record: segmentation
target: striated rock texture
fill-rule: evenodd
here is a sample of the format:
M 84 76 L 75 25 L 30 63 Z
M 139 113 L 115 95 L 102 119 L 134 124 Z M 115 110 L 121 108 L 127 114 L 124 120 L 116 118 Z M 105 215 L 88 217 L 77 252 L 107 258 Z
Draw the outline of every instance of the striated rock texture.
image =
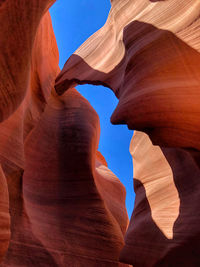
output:
M 125 123 L 132 129 L 142 130 L 149 134 L 154 144 L 177 147 L 192 147 L 200 150 L 199 138 L 200 132 L 199 116 L 200 108 L 199 92 L 200 76 L 200 34 L 199 30 L 200 22 L 200 2 L 196 0 L 173 0 L 161 1 L 139 0 L 113 0 L 111 10 L 106 24 L 92 36 L 70 57 L 56 81 L 56 89 L 59 94 L 63 93 L 67 88 L 79 83 L 101 84 L 111 88 L 119 99 L 118 105 L 111 118 L 112 123 Z
M 71 89 L 61 97 L 52 97 L 48 104 L 40 121 L 28 137 L 25 145 L 26 161 L 25 170 L 23 178 L 23 192 L 25 209 L 29 218 L 32 230 L 35 236 L 47 250 L 53 260 L 52 266 L 125 266 L 118 263 L 119 255 L 124 243 L 123 238 L 127 225 L 127 215 L 125 209 L 125 189 L 117 178 L 113 175 L 96 155 L 100 130 L 98 116 L 89 104 L 75 89 Z
M 144 133 L 135 131 L 130 146 L 130 152 L 133 158 L 135 191 L 137 192 L 138 188 L 136 183 L 141 183 L 144 187 L 151 211 L 151 215 L 152 219 L 157 226 L 166 238 L 173 239 L 174 234 L 173 230 L 174 224 L 179 215 L 180 205 L 179 193 L 178 192 L 174 180 L 173 171 L 168 162 L 162 149 L 158 146 L 154 146 L 148 136 Z M 135 213 L 137 213 L 137 202 L 135 208 Z
M 0 165 L 0 260 L 1 262 L 8 248 L 10 239 L 10 223 L 9 204 L 9 200 L 7 182 L 2 169 Z
M 1 266 L 30 266 L 34 258 L 40 253 L 36 250 L 36 253 L 33 248 L 37 248 L 38 243 L 31 232 L 26 213 L 24 211 L 22 189 L 22 178 L 25 164 L 24 149 L 24 143 L 27 137 L 40 118 L 46 105 L 51 89 L 54 84 L 55 78 L 59 71 L 58 64 L 59 59 L 57 46 L 51 23 L 50 15 L 47 11 L 43 17 L 37 30 L 30 60 L 30 67 L 27 87 L 24 88 L 27 93 L 19 108 L 6 120 L 0 124 L 0 159 L 3 171 L 7 179 L 9 193 L 11 222 L 11 238 L 7 254 Z
M 19 106 L 23 100 L 27 92 L 29 77 L 30 79 L 31 58 L 36 32 L 40 22 L 44 14 L 55 1 L 56 0 L 32 0 L 28 1 L 24 0 L 4 0 L 0 2 L 0 25 L 1 23 L 0 36 L 0 78 L 1 81 L 0 86 L 0 121 L 2 121 L 10 116 Z
M 125 245 L 121 253 L 121 260 L 130 263 L 134 266 L 200 266 L 200 232 L 199 228 L 200 216 L 199 206 L 200 196 L 200 185 L 199 181 L 200 173 L 200 156 L 199 151 L 191 149 L 171 148 L 153 146 L 148 136 L 141 132 L 135 132 L 130 147 L 130 151 L 133 157 L 134 171 L 134 187 L 136 194 L 135 207 L 125 239 Z
M 24 167 L 24 153 L 23 151 L 24 141 L 31 130 L 39 119 L 43 111 L 54 83 L 55 78 L 59 71 L 58 62 L 59 59 L 57 46 L 51 23 L 50 13 L 46 13 L 41 22 L 37 32 L 30 62 L 31 67 L 29 81 L 25 89 L 27 92 L 25 97 L 19 108 L 12 115 L 12 116 L 0 124 L 0 155 L 1 161 L 8 165 L 10 162 L 23 169 Z
M 54 1 L 10 1 L 6 0 L 0 3 L 0 18 L 2 25 L 0 32 L 1 37 L 0 74 L 0 162 L 2 167 L 0 175 L 1 192 L 0 203 L 0 266 L 85 266 L 128 266 L 119 262 L 120 252 L 124 244 L 124 236 L 128 223 L 125 201 L 126 192 L 124 187 L 116 176 L 108 169 L 106 161 L 101 154 L 97 151 L 100 131 L 98 116 L 86 100 L 74 89 L 59 97 L 53 89 L 56 77 L 60 71 L 58 66 L 59 56 L 50 16 L 47 10 Z
M 1 186 L 0 203 L 0 266 L 32 266 L 121 267 L 131 263 L 134 267 L 173 266 L 200 266 L 200 207 L 200 159 L 199 146 L 200 126 L 199 122 L 200 104 L 199 90 L 200 80 L 200 2 L 196 0 L 170 0 L 166 1 L 146 0 L 111 0 L 112 7 L 106 24 L 83 44 L 69 59 L 60 73 L 58 65 L 59 55 L 48 9 L 56 0 L 5 0 L 0 2 L 1 41 L 0 68 L 0 182 Z M 74 85 L 84 83 L 101 84 L 111 88 L 119 99 L 118 105 L 111 118 L 113 124 L 125 123 L 131 129 L 140 130 L 147 133 L 135 132 L 130 148 L 134 166 L 134 186 L 136 194 L 135 208 L 129 226 L 125 205 L 125 189 L 118 179 L 109 169 L 105 160 L 98 150 L 100 130 L 98 115 L 86 100 L 75 90 Z
M 78 84 L 90 83 L 96 85 L 103 85 L 111 88 L 119 99 L 119 103 L 111 118 L 111 122 L 115 124 L 127 124 L 129 128 L 145 132 L 151 137 L 137 132 L 133 138 L 130 151 L 133 156 L 136 198 L 135 208 L 126 235 L 125 244 L 120 257 L 121 261 L 131 264 L 135 267 L 168 266 L 200 266 L 200 237 L 199 224 L 200 220 L 199 205 L 200 191 L 199 187 L 200 169 L 200 142 L 200 125 L 199 121 L 200 107 L 200 13 L 200 1 L 192 0 L 183 1 L 179 0 L 158 1 L 148 0 L 111 0 L 112 7 L 106 24 L 92 36 L 69 58 L 60 74 L 57 76 L 55 89 L 61 96 L 66 90 Z

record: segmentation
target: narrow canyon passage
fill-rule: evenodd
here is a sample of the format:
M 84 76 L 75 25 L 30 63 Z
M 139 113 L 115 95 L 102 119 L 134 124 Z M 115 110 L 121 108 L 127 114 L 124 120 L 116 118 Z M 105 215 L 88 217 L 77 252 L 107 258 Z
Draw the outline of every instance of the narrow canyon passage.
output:
M 102 86 L 83 85 L 81 86 L 77 86 L 77 90 L 87 99 L 99 115 L 100 119 L 101 132 L 100 136 L 99 151 L 105 156 L 109 169 L 112 170 L 124 185 L 127 193 L 126 202 L 127 211 L 130 219 L 133 209 L 135 196 L 133 188 L 133 172 L 132 159 L 130 155 L 129 148 L 130 142 L 134 131 L 128 130 L 127 125 L 112 125 L 110 122 L 110 118 L 118 102 L 118 100 L 110 90 Z M 84 1 L 81 5 L 79 0 L 73 1 L 69 4 L 66 5 L 64 0 L 62 0 L 55 3 L 50 10 L 53 25 L 59 51 L 59 64 L 61 69 L 69 56 L 90 36 L 104 24 L 107 18 L 110 7 L 110 2 L 107 0 L 102 1 L 94 5 L 92 1 Z
M 73 0 L 2 0 L 0 7 L 0 126 L 0 267 L 187 267 L 200 267 L 200 119 L 200 0 Z

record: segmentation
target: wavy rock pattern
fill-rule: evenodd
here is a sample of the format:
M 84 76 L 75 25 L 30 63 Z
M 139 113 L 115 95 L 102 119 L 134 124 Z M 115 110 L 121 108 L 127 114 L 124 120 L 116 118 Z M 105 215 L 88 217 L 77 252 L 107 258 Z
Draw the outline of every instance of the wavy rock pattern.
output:
M 153 146 L 148 136 L 144 133 L 135 131 L 130 146 L 130 152 L 132 156 L 133 160 L 134 172 L 134 178 L 142 184 L 145 189 L 145 193 L 151 209 L 151 215 L 153 220 L 157 226 L 163 233 L 168 239 L 173 239 L 173 230 L 174 224 L 179 214 L 180 202 L 178 193 L 176 187 L 174 183 L 174 179 L 172 170 L 160 147 L 158 146 Z M 137 214 L 137 207 L 135 207 L 135 211 Z M 136 190 L 137 193 L 137 187 Z
M 1 165 L 0 168 L 0 260 L 1 262 L 8 248 L 10 239 L 10 221 L 9 206 L 9 202 L 8 189 L 6 179 L 2 170 Z
M 117 261 L 123 245 L 123 234 L 125 233 L 127 225 L 127 215 L 125 211 L 125 190 L 117 178 L 101 163 L 98 160 L 96 169 L 95 164 L 96 153 L 100 131 L 98 117 L 96 113 L 89 104 L 75 89 L 72 89 L 60 98 L 53 97 L 47 106 L 41 119 L 26 141 L 25 149 L 27 158 L 23 180 L 23 190 L 25 209 L 29 218 L 33 232 L 36 237 L 47 250 L 54 260 L 55 266 L 125 266 Z
M 59 56 L 50 16 L 47 10 L 54 1 L 20 1 L 4 1 L 0 7 L 0 20 L 4 18 L 6 12 L 14 17 L 8 17 L 0 33 L 2 37 L 2 44 L 7 43 L 6 49 L 2 50 L 0 67 L 2 71 L 0 97 L 2 104 L 0 131 L 0 161 L 2 166 L 1 179 L 0 215 L 1 221 L 0 241 L 1 245 L 0 252 L 1 266 L 128 266 L 119 262 L 119 255 L 124 243 L 123 237 L 128 226 L 128 218 L 125 206 L 125 189 L 117 177 L 108 169 L 106 161 L 97 149 L 100 132 L 98 116 L 86 100 L 74 89 L 69 92 L 62 97 L 58 96 L 53 89 L 56 77 L 60 71 L 58 65 Z M 10 27 L 9 38 L 5 33 L 5 27 Z M 9 219 L 11 215 L 11 225 Z M 17 43 L 12 42 L 16 39 Z
M 200 193 L 200 163 L 199 146 L 200 127 L 199 120 L 200 106 L 199 95 L 200 73 L 200 2 L 195 0 L 170 0 L 166 1 L 146 0 L 111 0 L 112 7 L 106 24 L 83 44 L 67 62 L 59 75 L 58 58 L 58 51 L 48 9 L 56 0 L 5 0 L 0 2 L 1 41 L 0 68 L 0 159 L 1 166 L 0 173 L 1 192 L 0 197 L 0 254 L 1 266 L 89 266 L 93 267 L 124 266 L 132 263 L 134 267 L 173 266 L 200 266 L 200 233 L 199 229 L 200 217 L 199 207 Z M 84 83 L 101 84 L 111 88 L 119 99 L 119 103 L 111 118 L 112 123 L 125 123 L 130 128 L 146 132 L 149 136 L 137 131 L 134 135 L 130 149 L 133 158 L 134 168 L 136 200 L 133 214 L 127 231 L 128 220 L 125 205 L 125 189 L 118 179 L 109 169 L 105 160 L 98 150 L 100 130 L 98 115 L 84 98 L 74 89 L 74 85 Z M 54 85 L 57 74 L 55 89 Z
M 199 42 L 200 34 L 199 30 L 200 20 L 200 2 L 195 0 L 182 1 L 178 0 L 159 1 L 141 0 L 117 0 L 112 2 L 112 7 L 106 24 L 92 36 L 70 57 L 56 81 L 56 91 L 61 94 L 68 88 L 78 83 L 102 84 L 111 88 L 119 99 L 118 105 L 111 118 L 112 123 L 125 123 L 132 129 L 142 130 L 149 134 L 154 144 L 179 147 L 191 147 L 200 149 L 199 141 L 200 129 L 199 119 L 200 105 L 199 99 L 200 67 L 200 46 Z
M 29 81 L 25 90 L 27 91 L 26 95 L 19 108 L 6 120 L 0 124 L 0 159 L 4 173 L 7 179 L 9 193 L 11 222 L 11 240 L 7 254 L 1 266 L 31 266 L 34 262 L 33 258 L 40 257 L 36 255 L 41 254 L 40 250 L 32 248 L 39 246 L 38 242 L 31 232 L 30 229 L 30 223 L 24 210 L 23 204 L 22 183 L 22 177 L 25 163 L 24 150 L 24 143 L 27 137 L 39 120 L 48 100 L 50 93 L 55 81 L 55 78 L 59 71 L 58 64 L 59 59 L 57 46 L 51 22 L 50 14 L 47 11 L 41 20 L 35 38 L 31 57 L 28 63 L 31 67 L 29 71 L 28 78 Z M 40 259 L 49 257 L 44 248 L 41 250 L 44 255 Z M 37 265 L 37 260 L 35 264 Z
M 0 156 L 3 162 L 10 162 L 23 169 L 24 167 L 24 141 L 31 130 L 39 119 L 43 111 L 54 83 L 55 78 L 59 71 L 58 64 L 59 59 L 57 46 L 51 22 L 50 14 L 46 13 L 41 22 L 37 32 L 32 53 L 32 57 L 29 64 L 31 65 L 30 78 L 26 89 L 27 93 L 25 98 L 20 106 L 12 116 L 0 124 Z
M 111 118 L 111 122 L 115 124 L 127 124 L 129 128 L 142 131 L 148 134 L 151 141 L 143 133 L 136 133 L 131 144 L 131 152 L 133 157 L 135 177 L 134 183 L 136 194 L 136 201 L 134 211 L 126 235 L 125 244 L 120 257 L 121 261 L 131 264 L 135 267 L 168 266 L 200 266 L 200 260 L 199 201 L 200 194 L 199 183 L 200 173 L 199 158 L 200 142 L 199 144 L 200 128 L 199 118 L 200 108 L 200 30 L 200 2 L 195 0 L 182 1 L 178 0 L 159 1 L 153 0 L 111 0 L 112 7 L 106 24 L 83 44 L 68 60 L 56 80 L 56 92 L 61 95 L 68 89 L 78 84 L 90 83 L 96 85 L 103 85 L 111 88 L 119 99 L 119 103 Z
M 200 158 L 199 151 L 188 149 L 157 147 L 152 145 L 147 135 L 140 132 L 136 132 L 131 142 L 130 151 L 133 156 L 134 166 L 134 186 L 136 194 L 136 198 L 134 210 L 125 239 L 125 245 L 121 253 L 121 260 L 135 266 L 190 266 L 194 267 L 200 265 L 200 231 L 198 226 L 200 221 L 199 203 L 200 197 L 200 185 L 199 181 L 200 173 Z
M 0 33 L 0 48 L 1 52 L 0 57 L 0 81 L 1 79 L 0 88 L 0 121 L 2 121 L 9 117 L 19 106 L 22 102 L 27 92 L 28 84 L 30 76 L 31 59 L 32 51 L 37 30 L 40 22 L 43 16 L 51 5 L 56 1 L 54 0 L 32 0 L 28 1 L 24 0 L 5 0 L 0 2 L 0 22 L 1 26 Z

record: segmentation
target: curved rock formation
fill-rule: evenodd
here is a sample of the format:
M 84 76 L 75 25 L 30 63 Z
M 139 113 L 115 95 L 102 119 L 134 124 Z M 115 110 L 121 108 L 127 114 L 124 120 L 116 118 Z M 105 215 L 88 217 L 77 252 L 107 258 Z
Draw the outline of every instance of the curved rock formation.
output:
M 51 5 L 56 1 L 54 0 L 32 0 L 28 1 L 24 0 L 5 0 L 0 2 L 0 22 L 1 26 L 0 33 L 0 48 L 1 52 L 0 57 L 0 81 L 1 79 L 0 88 L 0 120 L 1 122 L 10 116 L 19 106 L 23 100 L 26 94 L 30 75 L 31 60 L 32 50 L 37 30 L 40 22 L 43 16 Z
M 200 36 L 199 30 L 200 20 L 200 2 L 195 0 L 182 1 L 178 0 L 159 1 L 141 0 L 116 0 L 112 2 L 112 7 L 106 24 L 92 36 L 70 57 L 56 81 L 56 90 L 60 95 L 68 88 L 78 83 L 102 84 L 112 89 L 119 99 L 118 105 L 111 118 L 112 123 L 125 123 L 132 129 L 142 130 L 149 134 L 154 144 L 177 147 L 191 147 L 200 149 L 199 141 L 200 129 L 199 119 L 200 105 L 199 99 L 200 69 L 200 46 L 199 42 Z
M 151 213 L 152 219 L 157 226 L 166 238 L 173 239 L 173 230 L 174 224 L 179 215 L 180 203 L 179 195 L 174 181 L 173 171 L 172 170 L 160 147 L 152 145 L 152 143 L 147 135 L 141 132 L 135 132 L 130 145 L 130 152 L 133 158 L 134 174 L 135 183 L 139 182 L 143 185 L 148 202 L 151 209 Z M 135 208 L 135 213 L 137 213 L 137 202 Z M 136 185 L 136 194 L 138 189 Z M 133 227 L 136 227 L 137 222 Z
M 35 252 L 33 248 L 37 246 L 38 242 L 30 231 L 30 225 L 29 223 L 23 207 L 22 182 L 22 178 L 25 160 L 24 155 L 24 143 L 28 135 L 40 118 L 43 112 L 49 97 L 50 93 L 55 81 L 55 78 L 59 71 L 58 62 L 59 59 L 57 46 L 51 22 L 50 14 L 47 12 L 43 17 L 37 30 L 33 47 L 32 54 L 30 58 L 30 62 L 27 62 L 31 67 L 29 71 L 29 81 L 26 88 L 24 88 L 27 93 L 19 108 L 6 120 L 0 124 L 0 161 L 7 180 L 9 193 L 11 221 L 11 239 L 8 252 L 1 266 L 14 266 L 18 265 L 30 266 L 30 264 L 37 255 L 42 254 L 36 248 Z M 32 254 L 32 258 L 28 256 Z M 42 260 L 42 256 L 40 256 L 41 262 Z
M 39 119 L 43 111 L 55 81 L 55 78 L 59 71 L 58 63 L 59 59 L 58 51 L 56 42 L 51 22 L 50 14 L 47 12 L 42 19 L 37 32 L 32 53 L 29 64 L 31 65 L 29 83 L 25 89 L 27 92 L 26 96 L 20 106 L 12 116 L 0 124 L 0 153 L 1 163 L 10 162 L 23 169 L 24 167 L 24 141 L 29 133 L 32 129 Z
M 137 133 L 134 138 L 135 148 L 131 148 L 135 165 L 135 180 L 136 202 L 134 212 L 126 236 L 126 243 L 121 253 L 121 260 L 136 267 L 167 266 L 200 266 L 200 260 L 199 202 L 200 194 L 199 172 L 200 128 L 199 118 L 200 110 L 200 31 L 200 2 L 195 0 L 182 1 L 178 0 L 159 1 L 147 0 L 111 0 L 112 7 L 106 24 L 83 44 L 68 60 L 56 80 L 56 92 L 61 95 L 68 89 L 78 84 L 90 83 L 96 85 L 103 85 L 111 88 L 119 99 L 119 103 L 111 118 L 111 122 L 115 124 L 127 124 L 130 129 L 140 130 L 147 133 L 151 140 L 146 136 Z M 154 147 L 151 142 L 156 145 L 161 147 Z
M 199 208 L 200 194 L 200 185 L 199 181 L 200 173 L 200 158 L 199 151 L 188 149 L 156 147 L 152 145 L 147 135 L 140 132 L 136 132 L 133 137 L 130 147 L 130 151 L 133 157 L 134 169 L 134 185 L 136 196 L 134 211 L 125 238 L 125 245 L 121 253 L 121 261 L 137 266 L 186 266 L 197 267 L 200 263 L 200 232 L 199 228 L 200 216 Z
M 1 41 L 0 70 L 0 159 L 1 166 L 0 175 L 1 190 L 0 199 L 0 254 L 1 266 L 89 266 L 93 267 L 124 266 L 132 263 L 134 267 L 183 266 L 200 267 L 200 211 L 199 207 L 200 195 L 200 164 L 199 145 L 200 127 L 199 119 L 200 107 L 199 93 L 200 77 L 200 0 L 170 0 L 166 1 L 146 0 L 111 0 L 112 7 L 106 24 L 83 44 L 70 58 L 57 78 L 54 91 L 55 78 L 59 72 L 57 47 L 48 10 L 55 0 L 5 0 L 0 2 Z M 100 84 L 111 88 L 119 99 L 119 103 L 111 118 L 112 123 L 125 123 L 131 129 L 136 129 L 146 132 L 149 136 L 139 132 L 134 134 L 130 150 L 133 158 L 134 168 L 136 199 L 133 215 L 127 231 L 128 220 L 125 205 L 125 189 L 118 179 L 109 169 L 105 160 L 98 150 L 100 130 L 98 115 L 84 98 L 74 89 L 74 85 L 83 83 Z
M 48 104 L 41 119 L 26 141 L 25 152 L 26 150 L 26 159 L 25 171 L 23 179 L 23 192 L 25 209 L 29 218 L 32 230 L 35 236 L 46 249 L 53 259 L 52 266 L 125 266 L 118 261 L 119 253 L 123 246 L 123 234 L 125 233 L 127 225 L 127 215 L 125 209 L 125 190 L 117 178 L 98 160 L 95 169 L 96 153 L 100 131 L 98 117 L 96 113 L 89 104 L 75 89 L 71 89 L 67 93 L 60 97 L 54 96 Z
M 1 165 L 0 168 L 0 260 L 1 262 L 4 256 L 7 251 L 10 239 L 10 223 L 9 204 L 9 200 L 7 184 L 6 179 L 2 170 Z
M 23 13 L 22 18 L 16 26 L 17 30 L 7 41 L 7 52 L 2 53 L 2 58 L 8 60 L 8 69 L 4 68 L 3 77 L 1 81 L 3 101 L 7 104 L 2 114 L 0 128 L 0 158 L 2 169 L 0 209 L 1 225 L 1 234 L 0 266 L 93 266 L 128 266 L 119 262 L 119 255 L 124 243 L 123 237 L 127 228 L 128 220 L 125 204 L 125 189 L 116 176 L 108 169 L 106 161 L 97 149 L 100 131 L 98 116 L 85 99 L 74 89 L 60 98 L 53 90 L 55 79 L 59 71 L 58 62 L 58 51 L 49 13 L 44 13 L 53 1 L 35 1 L 16 3 L 14 4 L 20 9 L 12 13 L 14 2 L 5 1 L 0 8 L 3 16 L 6 10 L 13 14 L 17 13 L 15 19 L 18 20 L 19 14 Z M 13 38 L 19 38 L 19 33 L 23 38 L 19 39 L 18 48 L 24 46 L 22 51 L 17 50 L 12 58 L 10 50 L 17 49 L 17 45 L 9 41 Z M 14 26 L 9 16 L 7 26 Z M 26 34 L 22 22 L 28 24 Z M 8 207 L 11 215 L 11 224 L 10 226 Z M 5 80 L 8 86 L 8 91 L 5 90 Z M 9 205 L 8 202 L 7 185 L 9 192 Z M 6 36 L 2 27 L 2 35 Z M 22 59 L 17 58 L 20 54 Z M 8 52 L 9 57 L 5 58 Z M 25 15 L 27 20 L 23 19 Z M 11 229 L 11 238 L 9 235 Z

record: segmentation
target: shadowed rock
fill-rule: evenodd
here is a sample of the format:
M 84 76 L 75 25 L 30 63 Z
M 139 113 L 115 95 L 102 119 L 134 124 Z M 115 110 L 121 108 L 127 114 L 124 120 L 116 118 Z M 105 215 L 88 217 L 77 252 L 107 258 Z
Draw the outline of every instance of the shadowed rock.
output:
M 149 1 L 139 0 L 141 1 L 113 1 L 111 11 L 105 25 L 85 42 L 68 60 L 56 80 L 56 90 L 60 95 L 68 88 L 77 84 L 87 83 L 106 86 L 112 89 L 118 98 L 119 102 L 111 118 L 111 122 L 115 124 L 127 124 L 129 128 L 144 131 L 149 134 L 154 144 L 172 147 L 192 147 L 200 150 L 199 142 L 200 128 L 199 120 L 200 106 L 199 96 L 200 72 L 200 48 L 199 43 L 200 35 L 198 29 L 200 22 L 199 16 L 200 2 L 192 0 L 179 2 L 172 0 L 153 3 Z
M 121 253 L 121 260 L 138 267 L 143 266 L 174 266 L 185 266 L 197 267 L 200 263 L 200 232 L 198 227 L 200 220 L 199 204 L 200 194 L 200 184 L 199 180 L 200 174 L 200 166 L 199 152 L 194 150 L 174 148 L 154 147 L 151 143 L 147 135 L 143 133 L 136 132 L 133 137 L 130 148 L 130 151 L 133 157 L 134 169 L 134 187 L 136 195 L 134 210 L 125 238 L 125 245 Z
M 43 17 L 37 31 L 30 60 L 30 78 L 27 87 L 27 93 L 19 108 L 6 120 L 0 124 L 0 161 L 8 184 L 9 198 L 9 207 L 11 218 L 11 238 L 8 251 L 4 260 L 1 266 L 34 266 L 34 264 L 38 266 L 38 261 L 44 262 L 43 257 L 50 264 L 52 261 L 43 247 L 38 248 L 40 243 L 31 233 L 29 220 L 24 210 L 23 204 L 22 183 L 22 178 L 25 160 L 24 153 L 24 143 L 28 135 L 40 118 L 48 100 L 51 89 L 54 84 L 55 78 L 59 70 L 58 65 L 58 50 L 51 22 L 50 14 L 47 12 Z
M 33 19 L 31 26 L 35 29 L 24 35 L 23 28 L 20 33 L 23 37 L 19 42 L 23 43 L 23 53 L 18 51 L 14 54 L 15 64 L 19 60 L 16 56 L 21 55 L 20 66 L 16 71 L 16 65 L 8 60 L 10 69 L 6 78 L 10 87 L 10 75 L 17 79 L 10 90 L 13 94 L 14 100 L 7 98 L 9 112 L 5 108 L 5 119 L 17 108 L 11 116 L 0 124 L 0 160 L 7 180 L 9 195 L 9 206 L 11 218 L 11 227 L 7 220 L 3 233 L 6 239 L 2 241 L 1 260 L 5 253 L 9 243 L 9 229 L 11 228 L 11 235 L 9 248 L 0 266 L 109 266 L 127 266 L 119 262 L 119 254 L 124 243 L 123 236 L 127 228 L 128 220 L 125 204 L 125 189 L 118 179 L 107 167 L 107 163 L 101 154 L 97 152 L 98 140 L 100 132 L 98 116 L 85 99 L 74 89 L 61 98 L 52 89 L 59 70 L 58 63 L 58 51 L 49 13 L 44 14 L 49 6 L 46 2 L 36 1 L 28 4 L 22 3 L 17 12 L 29 15 L 28 21 Z M 13 2 L 5 1 L 2 5 L 3 11 L 13 9 Z M 26 47 L 25 39 L 30 37 L 29 46 Z M 8 39 L 8 50 L 13 48 Z M 2 193 L 2 202 L 8 205 Z M 20 32 L 16 31 L 12 36 L 13 38 Z M 9 214 L 4 213 L 5 217 L 9 220 Z M 2 214 L 2 226 L 5 221 Z M 26 143 L 25 154 L 24 153 L 24 143 Z M 34 8 L 31 11 L 25 8 Z M 55 2 L 49 0 L 49 4 Z M 3 186 L 1 191 L 5 192 Z M 16 1 L 16 6 L 20 5 Z
M 106 24 L 83 44 L 69 59 L 56 80 L 55 92 L 54 82 L 59 70 L 58 65 L 58 51 L 49 16 L 46 12 L 55 0 L 20 1 L 6 0 L 0 2 L 1 42 L 0 73 L 0 132 L 1 188 L 0 208 L 1 226 L 1 247 L 0 252 L 1 266 L 89 266 L 93 267 L 125 266 L 120 260 L 135 267 L 168 266 L 187 266 L 196 267 L 200 265 L 200 234 L 199 227 L 200 169 L 199 146 L 200 126 L 199 121 L 200 105 L 199 90 L 200 86 L 200 18 L 200 2 L 195 0 L 180 1 L 174 0 L 163 1 L 135 0 L 111 0 L 112 7 Z M 136 199 L 134 211 L 127 231 L 128 220 L 125 205 L 125 189 L 115 175 L 108 169 L 106 161 L 97 150 L 100 132 L 98 116 L 89 104 L 72 86 L 86 83 L 108 86 L 120 100 L 111 118 L 113 124 L 125 123 L 130 128 L 146 132 L 150 138 L 142 133 L 135 133 L 130 151 L 133 157 Z M 11 223 L 9 218 L 8 204 L 10 209 Z M 125 245 L 123 238 L 126 231 Z
M 0 260 L 1 262 L 4 257 L 8 248 L 10 239 L 10 223 L 9 204 L 9 200 L 7 182 L 2 169 L 0 165 Z
M 119 180 L 104 166 L 98 161 L 95 169 L 96 154 L 100 132 L 98 116 L 89 104 L 75 89 L 71 89 L 67 93 L 60 97 L 52 97 L 47 106 L 41 119 L 35 128 L 28 137 L 25 148 L 26 154 L 26 159 L 25 171 L 23 179 L 23 191 L 25 208 L 31 224 L 31 228 L 34 234 L 54 259 L 57 266 L 124 266 L 118 262 L 120 250 L 123 248 L 123 234 L 125 233 L 127 225 L 127 215 L 125 209 L 125 190 Z
M 7 119 L 19 106 L 22 102 L 27 92 L 30 75 L 31 61 L 32 51 L 37 30 L 40 22 L 43 16 L 51 5 L 56 1 L 54 0 L 32 0 L 28 1 L 24 0 L 6 0 L 0 3 L 0 22 L 1 26 L 0 33 L 0 75 L 0 121 Z
M 87 83 L 106 86 L 113 90 L 119 99 L 119 103 L 111 118 L 111 122 L 115 124 L 127 124 L 129 128 L 139 130 L 147 133 L 154 145 L 161 146 L 156 148 L 152 146 L 147 152 L 147 145 L 151 144 L 150 140 L 142 145 L 139 138 L 135 144 L 137 152 L 133 157 L 137 159 L 135 163 L 135 179 L 136 203 L 132 218 L 126 236 L 126 243 L 121 254 L 121 260 L 136 267 L 167 266 L 200 266 L 199 221 L 199 176 L 199 149 L 200 125 L 199 121 L 200 107 L 200 41 L 199 27 L 200 23 L 200 2 L 195 0 L 184 1 L 170 0 L 166 1 L 128 0 L 113 0 L 108 19 L 104 26 L 84 43 L 68 60 L 56 80 L 56 91 L 61 95 L 69 88 L 77 84 Z

